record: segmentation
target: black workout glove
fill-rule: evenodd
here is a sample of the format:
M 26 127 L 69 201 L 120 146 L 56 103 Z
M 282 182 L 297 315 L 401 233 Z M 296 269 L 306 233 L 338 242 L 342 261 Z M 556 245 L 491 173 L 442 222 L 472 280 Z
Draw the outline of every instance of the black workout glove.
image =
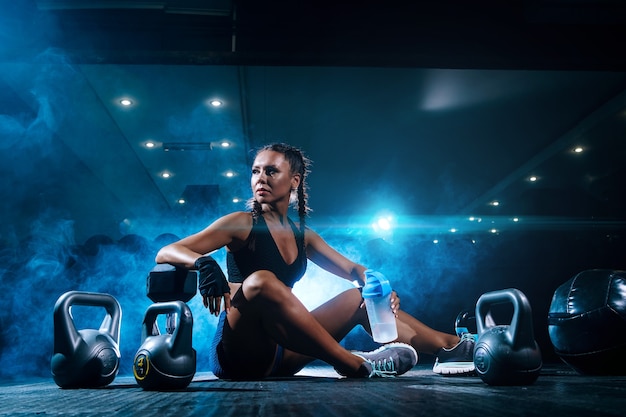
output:
M 199 272 L 199 283 L 198 288 L 201 294 L 201 295 L 211 297 L 221 297 L 226 293 L 230 294 L 230 290 L 228 282 L 221 268 L 213 258 L 209 256 L 202 256 L 195 261 L 194 266 Z

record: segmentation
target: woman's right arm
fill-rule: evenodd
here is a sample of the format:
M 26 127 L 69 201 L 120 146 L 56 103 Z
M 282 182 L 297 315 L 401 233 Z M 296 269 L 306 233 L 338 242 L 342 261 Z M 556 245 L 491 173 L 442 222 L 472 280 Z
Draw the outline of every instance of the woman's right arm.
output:
M 165 246 L 158 251 L 155 261 L 160 264 L 167 263 L 192 269 L 196 260 L 200 257 L 237 241 L 242 242 L 247 238 L 252 226 L 252 220 L 250 214 L 245 212 L 235 212 L 222 217 L 217 220 L 203 230 L 195 234 L 191 235 L 171 244 Z

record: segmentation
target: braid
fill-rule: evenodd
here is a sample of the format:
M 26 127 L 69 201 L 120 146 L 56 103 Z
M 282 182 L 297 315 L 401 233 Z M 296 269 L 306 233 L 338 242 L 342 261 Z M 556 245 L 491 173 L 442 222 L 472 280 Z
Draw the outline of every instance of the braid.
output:
M 261 204 L 257 201 L 253 199 L 252 202 L 252 208 L 251 210 L 254 223 L 256 223 L 259 217 L 262 213 L 262 208 Z
M 308 196 L 305 185 L 304 180 L 304 176 L 297 190 L 298 210 L 298 214 L 300 219 L 301 229 L 303 232 L 305 227 L 306 218 L 310 209 L 307 204 L 308 200 Z

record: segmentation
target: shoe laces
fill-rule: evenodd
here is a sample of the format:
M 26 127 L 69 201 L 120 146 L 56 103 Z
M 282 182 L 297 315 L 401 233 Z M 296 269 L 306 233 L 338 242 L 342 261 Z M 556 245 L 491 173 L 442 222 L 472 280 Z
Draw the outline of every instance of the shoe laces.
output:
M 471 333 L 463 333 L 461 336 L 461 341 L 460 339 L 459 344 L 463 343 L 464 342 L 476 343 L 476 335 L 475 335 Z
M 373 360 L 367 359 L 367 363 L 368 361 L 372 367 L 372 372 L 369 377 L 375 376 L 382 377 L 395 377 L 397 373 L 395 368 L 395 364 L 392 357 L 387 358 L 382 358 L 377 360 Z
M 465 342 L 465 341 L 474 343 L 475 342 L 475 338 L 474 334 L 470 333 L 463 333 L 462 335 L 459 343 Z

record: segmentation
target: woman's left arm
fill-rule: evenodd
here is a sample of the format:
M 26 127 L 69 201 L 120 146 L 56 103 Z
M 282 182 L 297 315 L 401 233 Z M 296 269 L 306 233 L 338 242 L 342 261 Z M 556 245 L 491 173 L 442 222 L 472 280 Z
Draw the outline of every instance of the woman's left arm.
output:
M 362 265 L 358 264 L 348 259 L 333 248 L 320 236 L 315 232 L 306 228 L 305 238 L 307 258 L 325 270 L 342 278 L 352 281 L 357 280 L 362 283 L 365 281 L 364 272 L 367 268 Z
M 305 238 L 307 257 L 316 264 L 327 271 L 345 279 L 352 281 L 357 280 L 362 286 L 366 280 L 364 272 L 367 268 L 348 259 L 333 248 L 326 242 L 315 232 L 306 228 Z M 400 300 L 394 290 L 391 297 L 391 309 L 397 317 L 400 306 Z

